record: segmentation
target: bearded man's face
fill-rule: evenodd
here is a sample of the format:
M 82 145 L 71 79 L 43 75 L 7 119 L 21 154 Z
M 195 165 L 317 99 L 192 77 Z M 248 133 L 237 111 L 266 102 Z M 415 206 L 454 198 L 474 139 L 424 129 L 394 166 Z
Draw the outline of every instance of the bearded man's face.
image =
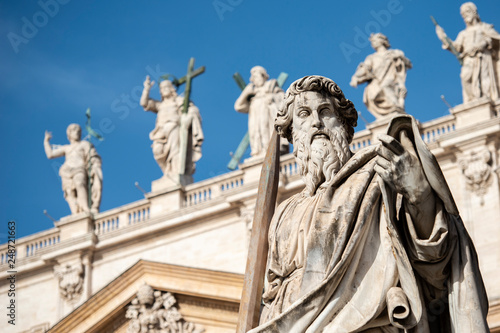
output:
M 343 126 L 338 118 L 337 113 L 331 99 L 316 91 L 309 91 L 298 94 L 295 98 L 293 106 L 293 117 L 292 124 L 294 151 L 300 170 L 306 184 L 306 193 L 312 196 L 316 193 L 317 188 L 323 183 L 328 184 L 334 175 L 351 156 L 347 136 Z

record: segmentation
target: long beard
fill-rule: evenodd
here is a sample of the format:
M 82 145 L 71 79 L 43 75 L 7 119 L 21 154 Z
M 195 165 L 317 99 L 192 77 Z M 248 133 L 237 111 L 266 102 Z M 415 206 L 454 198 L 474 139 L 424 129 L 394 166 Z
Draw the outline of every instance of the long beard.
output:
M 321 132 L 326 134 L 331 139 L 321 138 L 316 138 L 311 143 L 311 138 L 314 133 L 310 134 L 305 132 L 301 132 L 294 136 L 294 152 L 299 168 L 300 173 L 306 185 L 305 191 L 309 196 L 313 196 L 320 185 L 324 183 L 329 184 L 333 177 L 348 160 L 352 154 L 349 148 L 346 132 L 341 129 L 330 130 L 326 129 Z

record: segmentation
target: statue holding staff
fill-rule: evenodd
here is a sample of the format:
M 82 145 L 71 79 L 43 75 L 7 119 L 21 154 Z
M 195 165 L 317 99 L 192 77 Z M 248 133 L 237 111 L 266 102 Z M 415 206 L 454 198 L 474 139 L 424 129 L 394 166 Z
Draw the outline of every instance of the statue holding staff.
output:
M 387 133 L 379 137 L 380 142 L 352 154 L 349 148 L 357 121 L 357 112 L 352 102 L 346 99 L 340 87 L 330 79 L 319 76 L 307 76 L 291 83 L 275 122 L 278 133 L 292 143 L 298 166 L 305 184 L 304 190 L 281 203 L 274 212 L 268 232 L 268 242 L 257 233 L 252 234 L 251 249 L 266 249 L 269 244 L 265 277 L 268 283 L 261 297 L 264 303 L 259 326 L 248 332 L 432 332 L 488 332 L 486 318 L 488 303 L 473 244 L 466 231 L 443 175 L 436 160 L 420 137 L 416 121 L 410 115 L 398 115 L 391 120 Z M 276 182 L 266 178 L 271 173 L 278 177 L 279 162 L 265 161 L 263 176 L 266 181 L 261 191 L 266 197 L 276 186 Z M 261 301 L 245 297 L 262 291 L 259 284 L 246 284 L 242 298 L 259 306 Z M 260 250 L 248 257 L 247 275 L 253 275 L 262 254 Z M 244 321 L 241 332 L 253 327 L 241 311 L 240 318 Z M 254 229 L 267 218 L 265 213 L 254 221 Z M 274 207 L 271 202 L 268 208 L 271 215 Z M 258 202 L 262 198 L 260 188 Z

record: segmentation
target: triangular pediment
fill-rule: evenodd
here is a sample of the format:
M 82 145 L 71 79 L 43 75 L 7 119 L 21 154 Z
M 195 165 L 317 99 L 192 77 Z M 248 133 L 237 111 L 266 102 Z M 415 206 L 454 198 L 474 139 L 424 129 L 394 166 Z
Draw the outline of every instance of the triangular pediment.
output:
M 197 327 L 205 329 L 205 332 L 235 332 L 239 303 L 244 275 L 167 264 L 141 260 L 96 293 L 85 302 L 53 326 L 48 332 L 52 333 L 81 332 L 95 333 L 114 332 L 126 332 L 130 321 L 126 316 L 127 310 L 137 295 L 139 289 L 146 284 L 156 290 L 164 293 L 169 292 L 175 297 L 178 310 L 186 322 L 194 323 Z

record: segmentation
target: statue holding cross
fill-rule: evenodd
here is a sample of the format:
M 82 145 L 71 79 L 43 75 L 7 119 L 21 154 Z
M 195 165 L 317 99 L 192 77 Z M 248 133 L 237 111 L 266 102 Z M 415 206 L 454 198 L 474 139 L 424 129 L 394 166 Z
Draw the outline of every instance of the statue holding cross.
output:
M 159 83 L 159 88 L 162 100 L 160 102 L 149 97 L 149 93 L 154 83 L 148 76 L 144 82 L 144 88 L 140 102 L 145 111 L 150 111 L 157 114 L 155 129 L 150 133 L 150 138 L 153 142 L 152 147 L 154 157 L 164 174 L 164 178 L 168 185 L 186 185 L 193 182 L 192 175 L 195 171 L 195 162 L 201 158 L 201 146 L 204 138 L 201 123 L 201 118 L 198 108 L 190 101 L 191 81 L 194 77 L 204 72 L 204 66 L 193 72 L 194 58 L 190 59 L 187 76 L 172 81 L 165 79 Z M 176 88 L 186 82 L 184 97 L 178 96 Z
M 279 105 L 283 99 L 284 93 L 276 79 L 270 79 L 266 70 L 261 66 L 254 66 L 251 71 L 250 83 L 243 88 L 241 94 L 235 103 L 235 110 L 239 112 L 249 114 L 248 128 L 251 151 L 251 156 L 264 156 L 270 137 L 274 130 L 273 125 Z M 288 144 L 285 140 L 282 149 L 288 151 Z

